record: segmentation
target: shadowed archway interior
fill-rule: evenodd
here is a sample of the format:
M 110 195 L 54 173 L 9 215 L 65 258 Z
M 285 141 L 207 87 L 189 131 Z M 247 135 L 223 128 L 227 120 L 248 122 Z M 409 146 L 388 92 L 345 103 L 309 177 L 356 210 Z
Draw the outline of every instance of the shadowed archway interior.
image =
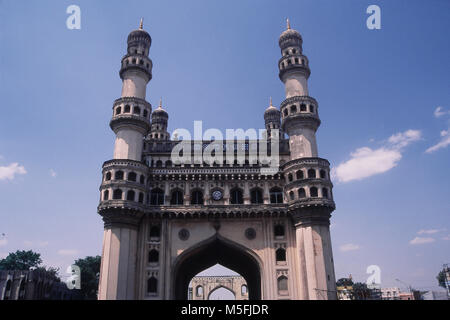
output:
M 200 272 L 216 264 L 219 264 L 240 274 L 246 281 L 248 286 L 249 300 L 261 300 L 261 275 L 259 262 L 249 253 L 238 245 L 219 236 L 214 236 L 197 246 L 182 254 L 179 259 L 174 268 L 174 298 L 177 300 L 187 300 L 189 282 L 194 276 Z

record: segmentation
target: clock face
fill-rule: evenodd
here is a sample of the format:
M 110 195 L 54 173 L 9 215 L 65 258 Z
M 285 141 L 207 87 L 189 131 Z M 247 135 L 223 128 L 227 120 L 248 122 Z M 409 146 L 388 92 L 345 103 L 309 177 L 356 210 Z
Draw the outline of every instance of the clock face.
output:
M 222 197 L 222 192 L 219 190 L 217 190 L 212 193 L 212 198 L 217 201 L 218 199 L 219 201 Z

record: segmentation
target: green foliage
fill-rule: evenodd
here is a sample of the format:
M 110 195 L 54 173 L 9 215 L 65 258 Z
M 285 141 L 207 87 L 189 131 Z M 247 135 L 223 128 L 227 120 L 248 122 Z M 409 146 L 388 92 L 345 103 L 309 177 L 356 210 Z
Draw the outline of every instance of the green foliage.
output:
M 351 286 L 353 285 L 353 281 L 349 278 L 341 278 L 336 282 L 336 286 Z
M 97 294 L 99 279 L 101 256 L 89 256 L 82 259 L 78 259 L 73 263 L 80 268 L 81 276 L 81 293 L 84 299 L 91 300 L 97 299 Z
M 446 274 L 444 270 L 441 270 L 437 276 L 436 278 L 438 282 L 438 285 L 441 287 L 446 288 L 445 279 L 446 281 Z
M 369 289 L 365 283 L 362 283 L 358 282 L 353 284 L 353 291 L 354 299 L 357 300 L 367 300 L 371 298 L 371 289 Z
M 0 270 L 29 270 L 32 268 L 37 268 L 42 262 L 41 258 L 39 253 L 36 253 L 30 250 L 28 251 L 23 251 L 18 250 L 14 253 L 10 253 L 5 259 L 0 260 Z

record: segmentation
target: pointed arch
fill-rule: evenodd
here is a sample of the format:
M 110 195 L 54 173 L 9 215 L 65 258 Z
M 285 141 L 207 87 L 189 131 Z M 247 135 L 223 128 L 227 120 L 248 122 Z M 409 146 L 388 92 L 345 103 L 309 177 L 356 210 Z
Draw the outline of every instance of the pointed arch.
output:
M 256 300 L 261 300 L 262 286 L 265 284 L 262 282 L 263 274 L 262 262 L 257 254 L 248 248 L 217 234 L 187 249 L 177 257 L 173 263 L 172 276 L 172 290 L 171 294 L 173 299 L 182 300 L 186 299 L 190 280 L 201 271 L 218 263 L 242 275 L 246 280 L 249 290 L 249 299 Z

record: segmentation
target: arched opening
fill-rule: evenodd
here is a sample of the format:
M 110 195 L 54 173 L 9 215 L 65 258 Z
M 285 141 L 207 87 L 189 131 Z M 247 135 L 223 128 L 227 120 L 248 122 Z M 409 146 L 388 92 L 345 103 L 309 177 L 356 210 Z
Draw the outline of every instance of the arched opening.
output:
M 273 187 L 275 188 L 270 189 L 269 194 L 270 192 L 270 201 L 272 204 L 283 203 L 283 194 L 281 189 L 277 187 Z
M 274 229 L 274 233 L 275 237 L 284 237 L 285 233 L 285 229 L 283 225 L 279 224 L 275 225 Z
M 153 249 L 149 251 L 148 260 L 149 263 L 158 263 L 159 261 L 159 252 L 157 250 Z
M 105 190 L 103 194 L 103 200 L 109 200 L 109 191 L 107 190 Z
M 19 295 L 18 299 L 21 300 L 25 299 L 25 285 L 26 281 L 24 279 L 22 280 L 21 280 L 19 288 Z
M 133 190 L 129 190 L 127 193 L 127 200 L 130 201 L 134 201 L 135 199 L 135 192 Z
M 242 190 L 238 188 L 235 188 L 230 191 L 230 200 L 231 204 L 242 204 L 243 202 L 243 195 Z
M 308 172 L 308 178 L 316 178 L 316 170 L 314 169 L 309 169 Z
M 111 180 L 111 172 L 107 172 L 105 178 L 106 182 L 107 181 Z
M 241 295 L 243 295 L 243 296 L 247 294 L 248 290 L 247 285 L 242 285 L 241 288 Z
M 116 171 L 115 174 L 115 180 L 123 180 L 124 174 L 124 172 L 120 170 L 118 171 Z
M 326 178 L 326 174 L 325 170 L 321 169 L 323 170 L 320 170 L 320 178 L 325 179 Z
M 170 204 L 173 205 L 182 205 L 183 203 L 183 192 L 182 194 L 181 190 L 174 190 L 173 192 L 172 190 Z
M 158 188 L 154 188 L 156 189 L 152 189 L 150 193 L 150 204 L 153 205 L 163 205 L 164 203 L 164 191 Z
M 202 297 L 203 295 L 203 287 L 200 285 L 198 285 L 195 290 L 196 297 Z
M 203 192 L 200 190 L 194 190 L 191 195 L 191 204 L 196 205 L 202 205 L 204 203 Z
M 291 201 L 295 200 L 295 196 L 293 191 L 291 191 L 290 190 L 289 195 Z
M 257 188 L 253 188 L 255 189 L 252 189 L 250 194 L 251 196 L 251 203 L 254 204 L 262 204 L 263 202 L 263 198 L 261 189 Z
M 299 179 L 304 179 L 304 175 L 302 170 L 298 170 L 296 173 L 296 178 Z
M 304 188 L 299 188 L 298 191 L 298 195 L 300 199 L 304 198 L 306 197 L 306 193 Z
M 153 276 L 147 280 L 147 292 L 150 294 L 156 294 L 157 292 L 157 279 Z
M 213 266 L 219 264 L 241 275 L 246 281 L 248 288 L 249 299 L 256 300 L 261 300 L 261 263 L 258 256 L 248 249 L 230 240 L 224 238 L 219 235 L 216 235 L 184 251 L 176 260 L 174 264 L 172 286 L 172 295 L 174 299 L 180 300 L 184 300 L 188 298 L 188 289 L 191 279 L 201 271 Z
M 3 299 L 5 300 L 9 300 L 10 299 L 11 291 L 11 284 L 12 284 L 11 280 L 8 280 L 6 283 L 4 297 Z
M 219 286 L 211 291 L 208 297 L 208 300 L 234 300 L 236 299 L 235 295 L 230 289 L 223 286 Z
M 151 240 L 158 240 L 160 237 L 160 227 L 156 225 L 154 225 L 150 228 L 150 232 L 149 235 Z
M 285 276 L 280 276 L 277 280 L 277 286 L 279 294 L 286 294 L 288 291 L 288 278 Z
M 122 190 L 120 189 L 116 189 L 115 191 L 114 189 L 113 195 L 113 199 L 116 200 L 121 200 L 122 198 Z
M 135 172 L 129 172 L 128 175 L 128 181 L 131 181 L 136 182 L 137 176 Z
M 323 198 L 327 198 L 329 197 L 328 194 L 328 189 L 326 188 L 322 188 L 322 196 Z
M 310 190 L 310 197 L 318 197 L 318 189 L 315 187 L 311 187 Z
M 276 251 L 276 262 L 285 262 L 286 260 L 286 253 L 285 249 L 281 248 L 278 248 Z

